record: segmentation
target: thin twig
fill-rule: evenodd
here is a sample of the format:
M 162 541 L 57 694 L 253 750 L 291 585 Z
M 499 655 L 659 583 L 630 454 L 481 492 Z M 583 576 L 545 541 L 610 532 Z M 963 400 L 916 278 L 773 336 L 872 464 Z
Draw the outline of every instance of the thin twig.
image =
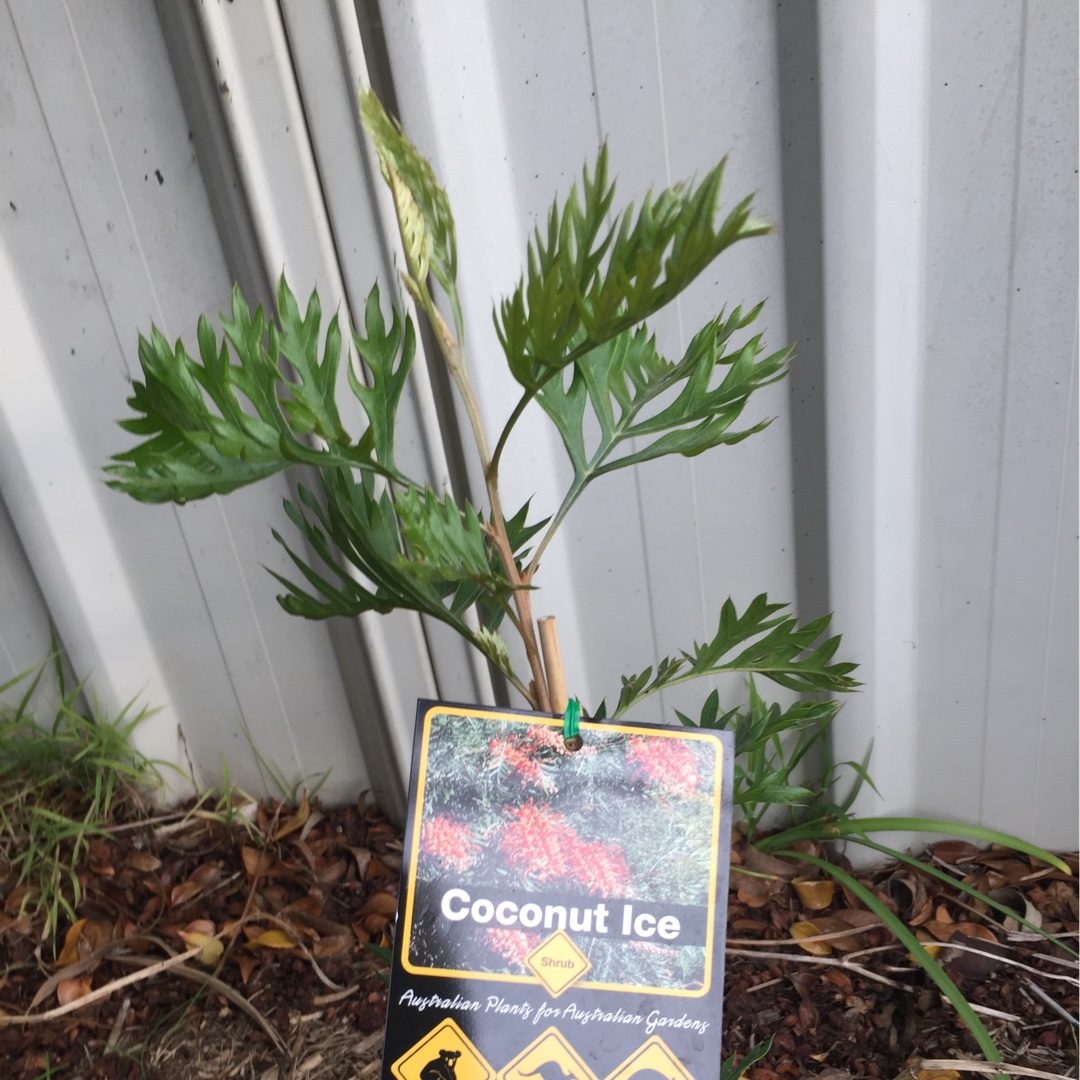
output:
M 131 997 L 125 997 L 117 1011 L 109 1036 L 106 1042 L 106 1052 L 118 1052 L 118 1044 L 129 1013 L 131 1008 Z
M 895 989 L 912 992 L 912 988 L 856 964 L 826 957 L 800 956 L 796 954 L 788 954 L 735 949 L 726 949 L 727 954 L 743 956 L 758 959 L 770 959 L 801 963 L 838 967 L 853 971 L 862 976 L 881 983 Z
M 287 1047 L 283 1039 L 274 1026 L 239 992 L 209 972 L 201 972 L 181 963 L 172 968 L 174 974 L 207 987 L 232 1002 L 258 1024 L 268 1035 L 281 1054 L 287 1053 Z M 118 962 L 133 966 L 149 969 L 147 958 L 132 956 L 123 956 L 114 958 Z
M 1023 984 L 1045 1003 L 1058 1013 L 1067 1021 L 1074 1026 L 1080 1028 L 1080 1019 L 1069 1013 L 1047 993 L 1035 984 L 1029 980 L 1023 979 Z
M 1037 1078 L 1041 1080 L 1070 1080 L 1063 1074 L 1057 1074 L 1027 1067 L 1002 1063 L 992 1063 L 961 1059 L 922 1059 L 921 1068 L 925 1070 L 950 1070 L 996 1074 L 1000 1073 Z
M 1036 958 L 1062 966 L 1068 967 L 1080 971 L 1080 962 L 1073 960 L 1066 959 L 1039 952 L 1033 952 L 1029 954 L 1029 958 Z
M 880 928 L 885 924 L 878 922 L 861 927 L 856 927 L 803 938 L 784 939 L 773 941 L 765 941 L 758 939 L 726 939 L 726 946 L 774 946 L 800 945 L 805 943 L 826 941 L 849 937 L 874 929 Z M 894 948 L 899 947 L 894 944 L 883 948 Z
M 1071 976 L 1048 973 L 1027 965 L 1014 959 L 984 950 L 965 945 L 950 940 L 941 944 L 942 948 L 967 952 L 982 956 L 1002 962 L 1039 976 L 1054 980 L 1067 982 L 1073 985 L 1080 986 L 1080 980 Z
M 133 984 L 155 976 L 176 967 L 183 962 L 197 956 L 206 945 L 200 945 L 166 960 L 157 962 L 142 970 L 109 983 L 67 1004 L 43 1013 L 34 1015 L 0 1015 L 0 1029 L 17 1024 L 35 1024 L 55 1019 L 110 996 L 118 990 Z
M 998 1010 L 968 1001 L 969 1007 L 976 1013 L 1009 1022 L 1022 1023 L 1024 1018 L 1018 1015 Z M 943 1003 L 945 1000 L 944 994 L 942 995 Z

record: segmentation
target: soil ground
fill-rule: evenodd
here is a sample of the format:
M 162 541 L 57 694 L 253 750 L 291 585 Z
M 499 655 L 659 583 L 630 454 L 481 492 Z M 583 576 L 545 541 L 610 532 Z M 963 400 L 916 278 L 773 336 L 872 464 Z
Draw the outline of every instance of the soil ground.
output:
M 11 879 L 1 883 L 0 1074 L 19 1080 L 52 1077 L 122 1080 L 248 1080 L 364 1080 L 378 1076 L 387 991 L 380 951 L 391 946 L 402 848 L 400 832 L 367 805 L 328 810 L 303 803 L 299 808 L 264 804 L 226 825 L 219 815 L 189 812 L 120 825 L 92 845 L 78 872 L 83 892 L 75 923 L 62 923 L 55 940 L 42 940 L 40 921 L 20 914 L 25 892 Z M 956 1080 L 957 1075 L 922 1066 L 923 1059 L 982 1059 L 976 1044 L 938 989 L 858 902 L 824 881 L 792 881 L 795 867 L 766 859 L 736 835 L 733 850 L 726 967 L 725 1054 L 741 1055 L 771 1035 L 774 1047 L 747 1079 L 871 1077 Z M 1006 1061 L 1045 1074 L 1076 1077 L 1078 991 L 1075 957 L 946 884 L 909 866 L 885 866 L 858 875 L 939 953 L 946 969 L 983 1017 Z M 983 889 L 1076 948 L 1078 916 L 1076 879 L 1020 855 L 948 841 L 923 854 L 924 862 Z

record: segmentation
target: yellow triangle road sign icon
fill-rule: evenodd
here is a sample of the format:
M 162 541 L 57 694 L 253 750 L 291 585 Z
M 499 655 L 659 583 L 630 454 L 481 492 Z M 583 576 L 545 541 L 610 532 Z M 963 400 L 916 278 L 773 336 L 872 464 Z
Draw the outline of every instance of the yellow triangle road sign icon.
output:
M 525 962 L 553 997 L 557 997 L 586 974 L 592 965 L 566 932 L 560 929 L 550 936 L 528 955 Z
M 392 1064 L 391 1073 L 398 1080 L 494 1080 L 495 1072 L 458 1025 L 448 1017 Z
M 669 1080 L 696 1080 L 659 1036 L 653 1036 L 612 1073 L 605 1080 L 656 1080 L 657 1075 Z
M 548 1029 L 510 1062 L 498 1075 L 498 1080 L 596 1080 L 595 1075 L 558 1029 L 553 1027 Z

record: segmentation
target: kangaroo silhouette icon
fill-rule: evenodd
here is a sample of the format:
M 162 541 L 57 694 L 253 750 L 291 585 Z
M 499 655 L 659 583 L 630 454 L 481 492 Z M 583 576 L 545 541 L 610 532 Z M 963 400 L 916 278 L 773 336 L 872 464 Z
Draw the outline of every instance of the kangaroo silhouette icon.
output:
M 528 1073 L 522 1072 L 521 1077 L 526 1078 L 538 1077 L 542 1080 L 580 1080 L 573 1074 L 565 1071 L 556 1061 L 542 1062 L 534 1071 Z

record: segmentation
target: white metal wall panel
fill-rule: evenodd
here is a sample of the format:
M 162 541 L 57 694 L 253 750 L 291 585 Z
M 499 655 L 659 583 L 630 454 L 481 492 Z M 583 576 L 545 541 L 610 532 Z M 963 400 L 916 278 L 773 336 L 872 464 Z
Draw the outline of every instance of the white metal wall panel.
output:
M 38 585 L 4 501 L 0 497 L 0 684 L 6 683 L 23 674 L 33 672 L 51 654 L 52 646 L 48 607 Z M 32 716 L 51 717 L 57 697 L 51 672 L 41 680 L 30 707 Z M 29 687 L 28 681 L 15 683 L 0 700 L 15 708 Z
M 5 496 L 24 541 L 49 526 L 48 506 L 80 499 L 97 512 L 52 535 L 52 545 L 28 544 L 28 553 L 74 663 L 113 705 L 137 693 L 164 710 L 144 727 L 141 743 L 153 755 L 184 762 L 175 727 L 181 723 L 193 756 L 211 777 L 225 754 L 235 781 L 258 788 L 259 771 L 239 726 L 245 720 L 260 751 L 293 779 L 334 766 L 328 794 L 345 799 L 369 784 L 325 626 L 282 617 L 260 563 L 287 569 L 265 526 L 278 516 L 286 485 L 270 483 L 231 499 L 181 509 L 142 507 L 102 486 L 98 467 L 128 440 L 114 425 L 136 366 L 136 335 L 152 320 L 168 335 L 189 334 L 202 310 L 212 314 L 228 305 L 229 283 L 152 6 L 133 3 L 84 6 L 10 4 L 2 13 L 3 79 L 11 104 L 4 138 L 11 150 L 1 165 L 9 205 L 2 216 L 2 243 L 16 272 L 45 367 L 37 375 L 43 390 L 54 384 L 59 408 L 43 418 L 59 427 L 39 433 L 70 447 L 82 471 L 56 474 L 10 415 L 7 421 Z M 123 631 L 115 625 L 119 596 L 130 596 L 135 610 Z M 112 566 L 123 576 L 112 587 L 103 575 Z M 14 297 L 3 296 L 7 315 Z
M 1075 820 L 1056 810 L 1048 792 L 1077 792 L 1077 689 L 1078 621 L 1076 573 L 1076 458 L 1077 182 L 1077 6 L 1031 3 L 1025 5 L 1018 68 L 1019 94 L 1013 122 L 1016 137 L 1011 269 L 1006 296 L 1004 402 L 999 436 L 1000 474 L 997 483 L 991 626 L 987 659 L 986 714 L 980 817 L 1002 819 L 1006 826 L 1062 844 L 1073 843 Z M 1063 654 L 1074 657 L 1066 666 L 1055 660 Z M 1055 627 L 1064 637 L 1054 643 Z
M 867 689 L 846 708 L 837 729 L 838 755 L 856 756 L 871 734 L 876 740 L 872 771 L 884 800 L 867 793 L 861 808 L 920 812 L 977 820 L 1064 846 L 1076 843 L 1077 768 L 1075 464 L 1076 276 L 1076 7 L 1069 5 L 972 2 L 921 5 L 827 2 L 821 4 L 831 573 L 833 601 L 848 647 L 863 663 Z
M 943 813 L 1012 829 L 1048 844 L 1077 843 L 1077 538 L 1076 7 L 1068 4 L 851 2 L 707 4 L 561 0 L 542 6 L 472 0 L 384 0 L 379 11 L 397 100 L 411 138 L 431 157 L 455 207 L 472 371 L 491 434 L 518 400 L 491 325 L 491 307 L 519 278 L 527 232 L 608 138 L 621 201 L 704 171 L 730 150 L 723 201 L 757 190 L 757 210 L 779 222 L 780 235 L 731 250 L 654 327 L 669 354 L 722 305 L 769 299 L 760 323 L 773 349 L 825 321 L 825 347 L 812 341 L 814 379 L 766 391 L 745 418 L 779 417 L 766 434 L 699 459 L 659 462 L 598 481 L 546 554 L 537 613 L 557 613 L 571 691 L 589 705 L 618 693 L 618 678 L 711 633 L 723 597 L 811 598 L 807 619 L 827 600 L 868 685 L 846 705 L 835 731 L 837 757 L 861 757 L 872 738 L 879 800 L 867 793 L 863 811 Z M 175 65 L 177 27 L 210 55 L 207 73 L 179 73 L 223 112 L 222 155 L 235 155 L 239 198 L 221 193 L 220 161 L 195 161 L 158 21 L 145 3 L 63 7 L 12 0 L 0 12 L 0 127 L 13 152 L 0 163 L 0 304 L 8 323 L 0 417 L 2 491 L 33 572 L 0 528 L 2 647 L 42 638 L 46 606 L 76 662 L 119 700 L 139 690 L 166 708 L 149 732 L 154 752 L 178 758 L 177 721 L 201 767 L 212 775 L 222 751 L 248 784 L 258 777 L 237 725 L 245 717 L 262 751 L 293 777 L 335 765 L 331 796 L 349 797 L 370 781 L 399 803 L 413 697 L 426 692 L 490 701 L 489 674 L 442 631 L 410 617 L 320 627 L 283 616 L 260 564 L 283 565 L 267 529 L 289 487 L 283 480 L 185 509 L 142 507 L 102 489 L 95 470 L 125 440 L 112 423 L 136 366 L 135 335 L 152 317 L 166 333 L 190 335 L 198 313 L 226 306 L 229 269 L 258 282 L 285 270 L 299 295 L 318 285 L 325 311 L 358 312 L 375 276 L 394 295 L 398 239 L 354 116 L 355 87 L 368 73 L 353 3 L 199 3 L 185 15 L 158 4 Z M 534 516 L 552 512 L 570 474 L 560 443 L 533 407 L 510 445 L 502 474 L 508 503 L 532 495 Z M 435 487 L 449 482 L 441 384 L 420 378 L 404 408 L 407 452 Z M 688 686 L 639 711 L 643 720 L 696 709 L 707 688 Z M 251 214 L 253 244 L 236 240 L 224 212 Z M 827 410 L 808 424 L 789 407 L 824 394 Z M 368 733 L 375 776 L 367 776 L 349 708 Z
M 872 773 L 887 805 L 897 811 L 914 811 L 916 647 L 918 417 L 922 310 L 922 243 L 925 232 L 924 119 L 926 64 L 926 5 L 861 4 L 821 3 L 822 129 L 829 530 L 831 600 L 847 653 L 859 659 L 864 690 L 847 702 L 834 728 L 837 760 L 861 760 L 873 739 Z M 864 811 L 875 804 L 868 790 L 861 804 Z

